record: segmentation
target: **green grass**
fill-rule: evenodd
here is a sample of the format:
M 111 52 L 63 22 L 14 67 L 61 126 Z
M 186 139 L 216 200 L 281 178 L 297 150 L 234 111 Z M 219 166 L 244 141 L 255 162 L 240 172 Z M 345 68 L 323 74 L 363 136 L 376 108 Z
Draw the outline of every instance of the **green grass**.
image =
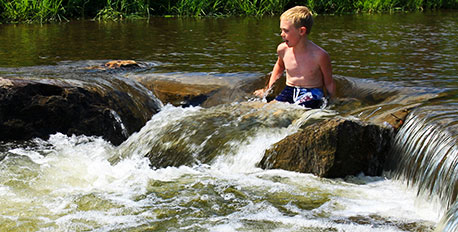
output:
M 257 16 L 278 14 L 282 12 L 286 6 L 287 0 L 215 0 L 211 1 L 193 0 L 179 0 L 176 5 L 170 8 L 170 13 L 174 15 L 185 16 L 202 16 L 235 15 L 244 15 Z
M 150 16 L 150 8 L 148 0 L 106 0 L 106 4 L 102 9 L 98 11 L 95 17 L 100 20 L 115 20 L 127 18 L 141 18 Z
M 100 20 L 119 20 L 133 18 L 146 18 L 153 15 L 174 16 L 192 16 L 192 17 L 238 15 L 260 16 L 265 15 L 277 15 L 290 7 L 297 5 L 306 5 L 314 12 L 320 14 L 365 13 L 402 11 L 419 11 L 444 8 L 457 9 L 457 0 L 0 0 L 0 22 L 40 22 L 59 21 L 77 18 L 92 18 Z
M 9 22 L 45 22 L 49 21 L 62 20 L 66 18 L 63 15 L 64 9 L 62 6 L 62 0 L 0 0 L 0 9 L 2 13 L 1 18 Z

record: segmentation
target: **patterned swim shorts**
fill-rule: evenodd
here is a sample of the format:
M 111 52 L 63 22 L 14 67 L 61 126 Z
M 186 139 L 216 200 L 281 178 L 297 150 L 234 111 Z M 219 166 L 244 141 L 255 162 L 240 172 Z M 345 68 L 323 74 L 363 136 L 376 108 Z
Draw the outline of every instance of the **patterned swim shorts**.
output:
M 319 108 L 323 105 L 324 101 L 324 94 L 322 88 L 304 88 L 298 87 L 286 86 L 284 90 L 274 99 L 282 102 L 287 102 L 293 104 L 297 104 L 305 107 L 314 109 Z

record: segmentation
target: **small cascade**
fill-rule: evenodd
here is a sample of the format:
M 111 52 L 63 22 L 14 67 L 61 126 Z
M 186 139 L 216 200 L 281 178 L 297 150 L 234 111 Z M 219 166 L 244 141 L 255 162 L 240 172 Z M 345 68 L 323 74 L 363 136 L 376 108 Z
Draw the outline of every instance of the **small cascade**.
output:
M 452 207 L 450 208 L 446 214 L 438 224 L 435 231 L 436 232 L 452 231 L 450 232 L 458 231 L 458 203 L 454 203 Z
M 114 129 L 118 128 L 116 127 L 118 126 L 120 127 L 122 135 L 126 137 L 127 138 L 129 137 L 129 133 L 126 128 L 120 116 L 114 110 L 110 109 L 110 113 L 115 120 L 116 122 L 117 123 L 113 125 Z
M 210 108 L 193 107 L 187 108 L 179 108 L 167 105 L 157 114 L 137 133 L 133 135 L 119 147 L 119 154 L 110 160 L 115 163 L 129 156 L 148 157 L 153 167 L 158 168 L 173 166 L 201 164 L 207 164 L 223 154 L 231 156 L 237 154 L 239 147 L 262 135 L 262 139 L 268 141 L 267 146 L 280 140 L 289 134 L 296 132 L 300 126 L 313 121 L 322 120 L 336 113 L 332 111 L 320 110 L 306 110 L 298 106 L 282 104 L 266 104 L 259 102 L 247 102 L 222 105 Z
M 457 110 L 440 108 L 433 106 L 419 108 L 411 113 L 395 139 L 392 152 L 393 156 L 391 167 L 396 178 L 403 179 L 411 186 L 417 186 L 419 195 L 422 194 L 433 196 L 437 196 L 448 210 L 454 204 L 456 208 L 456 199 L 458 191 L 458 152 L 457 139 L 458 135 L 457 130 L 458 125 L 455 120 L 457 116 Z

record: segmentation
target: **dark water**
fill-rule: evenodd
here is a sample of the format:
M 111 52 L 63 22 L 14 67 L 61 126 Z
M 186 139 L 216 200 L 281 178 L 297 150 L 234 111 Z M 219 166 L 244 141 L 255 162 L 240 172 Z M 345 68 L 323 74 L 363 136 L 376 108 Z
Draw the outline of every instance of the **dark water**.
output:
M 266 73 L 270 71 L 275 60 L 275 48 L 281 40 L 279 33 L 278 17 L 267 17 L 262 19 L 250 18 L 196 19 L 183 18 L 152 18 L 147 21 L 121 22 L 106 22 L 80 21 L 58 24 L 34 25 L 0 25 L 0 67 L 11 67 L 55 64 L 62 61 L 120 59 L 133 59 L 141 61 L 158 62 L 157 72 L 217 72 L 221 73 L 238 72 L 255 72 Z M 456 88 L 457 52 L 457 11 L 407 14 L 376 15 L 317 16 L 310 38 L 329 52 L 333 60 L 334 73 L 353 77 L 392 81 L 401 81 L 410 85 L 418 85 Z
M 228 141 L 209 167 L 187 167 L 152 170 L 142 156 L 156 139 L 165 147 L 177 142 L 184 143 L 202 127 L 194 122 L 218 115 L 229 115 L 223 119 L 211 121 L 214 134 L 198 134 L 204 138 L 216 138 L 229 131 L 225 127 L 237 130 L 239 119 L 232 119 L 231 113 L 252 117 L 252 109 L 232 105 L 205 109 L 182 109 L 168 106 L 150 121 L 139 134 L 133 136 L 118 150 L 100 139 L 67 137 L 57 134 L 48 141 L 39 141 L 37 149 L 8 147 L 0 151 L 0 200 L 0 228 L 15 231 L 29 229 L 82 231 L 87 230 L 150 230 L 239 231 L 243 230 L 258 231 L 274 230 L 299 231 L 432 231 L 438 221 L 437 214 L 449 215 L 441 219 L 450 224 L 438 226 L 452 232 L 456 224 L 458 114 L 458 43 L 458 10 L 420 13 L 383 15 L 317 16 L 310 38 L 331 54 L 334 75 L 342 84 L 339 91 L 342 98 L 355 97 L 366 99 L 364 104 L 351 104 L 346 101 L 332 109 L 341 114 L 368 119 L 387 109 L 414 104 L 418 107 L 409 117 L 404 128 L 397 136 L 397 149 L 393 153 L 403 157 L 399 161 L 405 169 L 393 175 L 405 181 L 401 184 L 381 178 L 364 177 L 350 181 L 326 180 L 296 173 L 258 170 L 254 165 L 266 147 L 297 129 L 295 125 L 249 129 L 240 131 L 242 139 Z M 69 75 L 68 71 L 114 59 L 133 59 L 147 64 L 146 69 L 136 75 L 162 73 L 192 77 L 202 75 L 224 78 L 263 76 L 272 70 L 276 47 L 280 42 L 278 17 L 250 18 L 152 18 L 146 21 L 118 22 L 73 21 L 68 23 L 39 25 L 0 25 L 0 77 L 6 77 L 12 73 L 58 75 L 73 77 L 80 73 Z M 303 121 L 303 110 L 274 105 L 273 112 L 258 112 L 260 123 L 282 109 L 289 121 Z M 420 187 L 418 191 L 430 201 L 440 196 L 441 209 L 434 209 L 434 205 L 414 206 L 415 190 L 400 194 L 405 183 Z M 176 131 L 178 125 L 186 128 L 178 141 L 163 141 L 161 135 Z M 106 161 L 123 152 L 122 156 L 133 157 L 113 166 Z M 308 112 L 317 117 L 330 117 L 337 112 Z M 195 152 L 205 148 L 201 143 L 189 143 Z M 280 122 L 285 119 L 272 117 Z

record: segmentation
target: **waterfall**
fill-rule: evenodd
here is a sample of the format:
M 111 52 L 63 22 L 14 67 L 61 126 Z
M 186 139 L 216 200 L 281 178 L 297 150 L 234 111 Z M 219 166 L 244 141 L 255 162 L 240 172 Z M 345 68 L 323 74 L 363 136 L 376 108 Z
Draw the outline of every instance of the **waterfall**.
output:
M 117 125 L 118 126 L 121 128 L 121 134 L 127 138 L 129 137 L 129 133 L 126 128 L 120 116 L 114 110 L 110 109 L 110 113 L 115 120 L 117 122 L 113 126 L 115 130 Z
M 456 202 L 448 211 L 446 215 L 443 218 L 438 224 L 435 231 L 437 232 L 452 231 L 457 231 L 458 229 L 458 205 Z
M 405 123 L 396 136 L 394 141 L 392 154 L 393 156 L 391 167 L 395 178 L 402 179 L 406 181 L 410 186 L 416 186 L 418 195 L 428 195 L 432 197 L 438 197 L 440 201 L 448 211 L 442 220 L 441 228 L 445 231 L 455 231 L 458 227 L 456 223 L 456 216 L 457 206 L 456 199 L 458 191 L 458 147 L 456 142 L 458 136 L 457 129 L 458 125 L 455 120 L 457 114 L 456 109 L 446 109 L 442 106 L 428 106 L 413 111 L 407 118 Z
M 300 126 L 318 120 L 322 120 L 335 115 L 335 111 L 325 110 L 305 110 L 298 106 L 282 104 L 266 104 L 259 102 L 240 103 L 226 104 L 209 108 L 194 107 L 182 108 L 167 105 L 146 124 L 139 132 L 134 134 L 120 146 L 118 154 L 110 159 L 114 163 L 127 156 L 149 157 L 153 167 L 158 168 L 164 168 L 169 166 L 192 165 L 198 163 L 210 163 L 220 156 L 227 156 L 236 155 L 240 147 L 247 146 L 249 142 L 258 137 L 262 138 L 260 154 L 268 146 L 280 140 L 289 134 L 296 132 Z M 270 142 L 264 144 L 265 140 Z

